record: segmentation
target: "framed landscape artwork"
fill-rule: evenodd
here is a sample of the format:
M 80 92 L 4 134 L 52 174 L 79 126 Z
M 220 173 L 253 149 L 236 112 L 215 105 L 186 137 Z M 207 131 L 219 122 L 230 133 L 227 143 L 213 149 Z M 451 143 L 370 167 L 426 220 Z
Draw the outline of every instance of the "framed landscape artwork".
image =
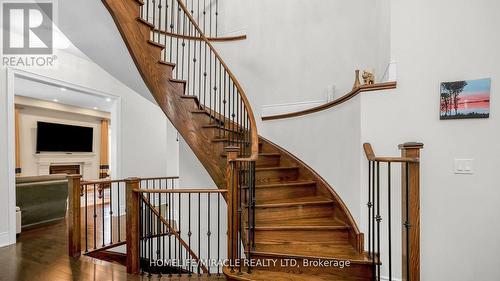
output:
M 485 79 L 445 82 L 441 83 L 440 92 L 440 120 L 457 119 L 484 118 L 489 118 L 490 106 L 490 97 L 491 81 L 490 77 Z

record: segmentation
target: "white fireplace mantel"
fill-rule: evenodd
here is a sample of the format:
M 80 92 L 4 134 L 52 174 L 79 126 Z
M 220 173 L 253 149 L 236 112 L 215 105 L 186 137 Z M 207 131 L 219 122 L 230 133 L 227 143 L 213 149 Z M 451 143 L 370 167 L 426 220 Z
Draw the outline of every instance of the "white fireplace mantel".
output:
M 91 167 L 96 155 L 95 153 L 36 153 L 34 155 L 38 168 L 38 175 L 48 175 L 50 172 L 50 166 L 57 165 L 79 165 L 81 174 L 84 178 L 91 173 L 90 171 Z

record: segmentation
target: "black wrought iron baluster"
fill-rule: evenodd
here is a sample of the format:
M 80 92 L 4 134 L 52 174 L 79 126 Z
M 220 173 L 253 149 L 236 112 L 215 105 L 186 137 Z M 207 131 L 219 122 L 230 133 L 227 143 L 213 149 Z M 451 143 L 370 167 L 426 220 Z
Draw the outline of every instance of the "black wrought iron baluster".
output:
M 213 37 L 218 37 L 218 23 L 219 9 L 218 0 L 216 0 L 216 4 L 215 21 L 215 36 Z
M 376 195 L 377 197 L 376 202 L 377 210 L 377 214 L 376 218 L 377 224 L 377 238 L 376 236 L 377 244 L 377 280 L 380 281 L 381 276 L 380 265 L 381 267 L 380 258 L 380 223 L 382 219 L 380 213 L 380 166 L 380 162 L 377 161 L 377 187 L 376 185 L 377 191 Z
M 149 251 L 148 255 L 149 259 L 148 262 L 148 266 L 149 270 L 148 275 L 150 277 L 152 276 L 151 263 L 153 260 L 153 214 L 152 209 L 153 205 L 152 205 L 150 193 L 148 193 L 148 201 L 150 206 L 149 206 L 148 210 L 149 214 L 148 223 L 148 231 Z
M 182 209 L 181 203 L 182 197 L 182 193 L 178 193 L 178 236 L 180 240 L 181 238 L 181 207 Z M 178 245 L 179 253 L 179 257 L 178 261 L 183 262 L 182 255 L 182 245 L 179 239 Z M 181 271 L 179 271 L 178 276 L 181 276 Z
M 176 236 L 173 237 L 174 241 L 174 245 L 173 247 L 174 253 L 174 260 L 176 261 L 180 260 L 178 258 L 178 245 L 177 247 L 178 240 L 176 237 Z M 173 231 L 176 231 L 173 233 L 178 233 L 178 225 L 179 221 L 178 220 L 176 225 L 173 225 Z M 173 203 L 172 207 L 174 210 L 175 202 L 175 198 L 176 194 L 172 194 L 172 203 Z M 175 217 L 173 214 L 172 216 L 172 221 L 176 220 L 175 219 Z M 175 226 L 177 226 L 177 229 L 174 227 Z
M 206 42 L 203 42 L 204 50 L 204 61 L 203 80 L 203 106 L 206 111 L 207 109 L 206 104 L 207 97 L 206 97 L 207 79 L 207 46 Z M 209 116 L 211 122 L 211 116 Z
M 156 0 L 152 0 L 152 10 L 153 8 L 152 15 L 152 23 L 154 28 L 153 31 L 156 27 Z M 153 32 L 152 39 L 154 42 L 156 38 L 155 37 Z
M 201 80 L 202 74 L 202 45 L 205 42 L 200 40 L 199 45 L 199 70 L 198 77 L 199 81 L 198 86 L 198 97 L 201 104 L 204 105 L 204 96 L 202 101 L 202 84 Z M 199 15 L 200 7 L 200 0 L 198 0 L 198 24 L 200 21 L 200 13 Z M 201 37 L 201 34 L 198 35 Z
M 88 187 L 87 185 L 83 185 L 85 198 L 85 211 L 84 209 L 85 217 L 85 251 L 88 252 L 88 197 Z
M 110 245 L 113 244 L 113 208 L 112 201 L 113 203 L 112 190 L 113 184 L 111 181 L 109 184 L 109 219 L 110 223 L 109 227 L 110 231 Z
M 375 162 L 373 162 L 372 165 L 372 187 L 371 198 L 371 202 L 373 202 L 373 205 L 371 217 L 372 232 L 371 241 L 371 250 L 370 248 L 371 257 L 373 272 L 373 279 L 375 279 L 375 227 L 375 210 L 376 206 L 375 197 L 375 182 L 376 178 L 375 169 Z
M 168 226 L 164 223 L 162 223 L 162 258 L 164 262 L 166 259 L 166 244 L 165 240 Z M 163 204 L 163 213 L 159 212 L 162 214 L 163 220 L 165 220 L 167 211 L 166 208 L 167 208 L 167 204 L 168 203 L 164 202 L 166 204 Z M 163 198 L 166 201 L 167 200 L 166 193 L 159 198 Z M 160 201 L 160 206 L 162 206 L 161 203 Z
M 121 242 L 121 221 L 120 204 L 121 201 L 120 196 L 120 182 L 117 182 L 117 197 L 118 199 L 117 204 L 117 208 L 118 224 L 117 234 L 118 242 Z
M 102 217 L 102 247 L 106 246 L 105 245 L 105 206 L 104 202 L 105 196 L 105 186 L 104 184 L 100 184 L 101 190 L 101 207 L 102 213 L 101 211 Z
M 219 265 L 220 259 L 220 219 L 220 198 L 221 194 L 217 194 L 217 275 L 220 276 L 220 269 Z
M 372 183 L 372 161 L 368 161 L 368 201 L 367 203 L 368 215 L 367 219 L 368 223 L 368 247 L 370 258 L 372 254 L 371 249 L 371 245 L 372 225 L 371 226 L 372 219 L 371 221 L 372 207 L 371 195 Z
M 237 243 L 239 244 L 237 245 L 238 251 L 238 258 L 239 264 L 238 273 L 241 274 L 242 272 L 241 255 L 242 257 L 240 242 L 241 244 L 242 239 L 242 235 L 240 235 L 244 232 L 242 231 L 243 227 L 242 220 L 242 203 L 243 205 L 242 196 L 241 187 L 240 182 L 238 182 L 236 188 L 239 192 L 238 193 L 239 197 L 237 203 L 238 201 L 238 219 L 239 227 Z M 236 163 L 236 170 L 240 175 L 240 163 Z
M 185 31 L 186 23 L 186 16 L 184 11 L 183 10 L 181 14 L 182 16 L 182 34 L 183 36 L 181 45 L 182 49 L 182 55 L 181 62 L 182 60 L 181 67 L 182 67 L 181 72 L 181 79 L 185 80 L 184 79 L 185 65 L 185 49 L 186 43 L 185 43 L 186 29 Z M 187 84 L 188 90 L 187 88 L 187 93 L 189 93 L 189 80 Z M 180 7 L 179 10 L 181 9 Z
M 252 190 L 253 190 L 252 195 L 253 200 L 252 203 L 252 219 L 253 227 L 252 246 L 252 250 L 254 250 L 256 246 L 255 241 L 255 236 L 256 216 L 255 212 L 256 204 L 256 180 L 255 176 L 256 171 L 255 166 L 256 168 L 256 163 L 254 160 L 252 163 L 252 169 L 251 173 L 252 179 L 251 178 Z
M 164 30 L 161 31 L 164 31 L 164 46 L 167 46 L 167 41 L 168 35 L 167 37 L 169 18 L 168 20 L 169 12 L 169 5 L 168 0 L 165 0 L 165 15 Z M 168 51 L 165 47 L 163 54 L 163 61 L 167 62 L 167 55 Z
M 191 238 L 192 234 L 191 227 L 191 193 L 189 193 L 188 196 L 188 246 L 190 251 L 192 249 L 191 244 Z M 190 277 L 192 276 L 191 271 L 192 273 L 192 266 L 190 261 L 189 266 L 189 270 L 188 276 Z
M 235 138 L 234 134 L 235 126 L 236 108 L 236 102 L 237 104 L 236 95 L 236 88 L 234 82 L 233 83 L 233 101 L 232 106 L 231 123 L 232 127 L 231 129 L 231 133 L 233 136 L 231 145 L 235 146 Z
M 161 33 L 162 27 L 161 29 L 162 21 L 162 8 L 163 8 L 162 4 L 162 0 L 158 0 L 158 26 L 156 28 L 158 34 L 157 39 L 158 42 L 161 43 Z M 165 49 L 162 51 L 165 52 Z
M 170 29 L 170 33 L 173 34 L 174 34 L 174 29 L 175 7 L 176 0 L 171 0 L 171 6 Z M 170 58 L 169 62 L 172 62 L 173 64 L 173 37 L 171 34 L 170 39 Z M 177 66 L 176 67 L 177 69 Z
M 144 10 L 144 6 L 142 4 L 139 9 L 141 11 L 139 13 L 141 18 L 144 19 L 145 19 L 144 12 L 145 14 Z
M 162 205 L 158 205 L 158 211 L 160 215 L 156 215 L 155 217 L 156 221 L 155 227 L 156 226 L 155 232 L 156 242 L 156 254 L 157 260 L 160 260 L 160 246 L 161 248 L 159 231 L 160 227 L 160 226 L 161 206 Z M 153 207 L 156 207 L 156 204 L 159 204 L 159 198 L 160 193 L 155 193 L 154 195 L 153 193 L 153 198 L 154 202 Z M 153 181 L 154 189 L 156 186 L 154 179 Z M 158 197 L 158 198 L 154 198 L 155 196 Z M 161 276 L 161 274 L 158 275 Z
M 144 222 L 143 218 L 144 214 L 143 215 L 144 209 L 144 203 L 141 196 L 141 200 L 139 200 L 139 208 L 140 206 L 139 213 L 139 257 L 141 261 L 144 257 L 144 247 L 143 243 L 144 239 L 143 240 L 144 234 Z M 143 267 L 140 263 L 140 273 L 141 275 L 144 274 Z
M 224 129 L 223 132 L 224 135 L 223 138 L 226 138 L 227 133 L 225 129 L 226 129 L 226 121 L 227 117 L 226 112 L 227 97 L 226 96 L 228 86 L 227 88 L 227 74 L 228 76 L 226 69 L 224 69 L 224 89 L 223 93 L 224 97 L 223 98 L 223 115 L 222 113 L 223 119 L 220 125 Z
M 210 1 L 209 6 L 209 36 L 212 37 L 212 1 Z
M 97 249 L 96 242 L 97 238 L 96 237 L 97 229 L 96 218 L 97 220 L 96 207 L 97 203 L 96 194 L 96 184 L 93 184 L 93 194 L 94 198 L 93 203 L 93 227 L 94 241 L 93 245 L 94 249 Z
M 191 42 L 194 40 L 187 40 L 188 47 L 188 51 L 187 62 L 186 61 L 187 67 L 187 79 L 188 83 L 187 88 L 187 94 L 192 94 L 190 90 L 191 90 L 192 87 L 190 67 L 191 63 Z M 186 19 L 188 26 L 188 36 L 192 36 L 192 25 L 189 18 Z M 189 0 L 186 0 L 187 6 L 188 9 L 189 7 Z
M 192 84 L 193 82 L 192 89 L 192 94 L 198 97 L 198 100 L 200 100 L 200 96 L 196 93 L 196 69 L 197 55 L 196 57 L 197 51 L 197 39 L 193 40 L 193 69 Z M 196 31 L 197 30 L 193 28 L 193 37 L 197 37 Z M 190 27 L 192 26 L 191 24 Z
M 201 195 L 202 194 L 198 193 L 198 253 L 201 253 Z M 198 266 L 197 270 L 198 276 L 201 276 L 200 266 L 200 262 L 198 262 Z
M 409 219 L 409 211 L 410 195 L 409 180 L 410 174 L 409 163 L 404 163 L 405 167 L 405 184 L 406 194 L 405 198 L 406 202 L 405 215 L 405 222 L 404 224 L 406 232 L 406 237 L 404 238 L 406 241 L 406 281 L 410 281 L 410 254 L 409 256 L 410 250 L 410 237 L 409 233 L 411 226 Z
M 209 191 L 207 194 L 207 224 L 208 228 L 207 233 L 207 259 L 209 263 L 207 268 L 208 270 L 208 276 L 212 275 L 211 274 L 210 270 L 211 268 L 211 264 L 210 260 L 211 252 L 210 244 L 211 238 L 211 221 L 210 208 L 211 194 Z
M 213 111 L 213 105 L 212 103 L 213 101 L 212 96 L 213 98 L 212 89 L 212 53 L 210 49 L 209 49 L 208 55 L 209 53 L 209 69 L 208 67 L 209 73 L 209 78 L 208 76 L 209 82 L 208 90 L 209 98 L 209 106 L 210 114 L 213 118 L 213 122 L 214 121 L 216 120 L 215 115 Z
M 171 263 L 172 259 L 172 242 L 171 244 L 172 236 L 172 232 L 174 231 L 172 223 L 172 212 L 173 208 L 172 203 L 172 197 L 170 193 L 168 193 L 168 226 L 169 224 L 168 233 L 168 240 L 169 247 L 168 245 L 169 251 L 169 260 Z M 169 274 L 170 278 L 172 275 L 170 272 Z
M 179 61 L 179 39 L 180 38 L 176 37 L 176 59 L 175 78 L 178 79 L 179 79 L 179 71 L 181 67 L 180 68 Z M 180 7 L 178 2 L 177 3 L 176 29 L 176 34 L 180 34 L 180 17 L 181 7 Z
M 218 114 L 221 120 L 218 122 L 219 130 L 219 137 L 224 137 L 221 133 L 222 124 L 221 124 L 223 121 L 223 116 L 221 116 L 222 112 L 222 104 L 223 106 L 222 99 L 222 89 L 221 85 L 222 77 L 222 65 L 220 61 L 219 62 L 219 78 L 218 89 L 219 91 Z
M 231 128 L 231 124 L 232 106 L 232 100 L 231 96 L 232 96 L 231 78 L 229 76 L 228 81 L 228 109 L 227 122 L 228 124 L 224 126 L 227 128 L 229 145 L 231 145 L 232 137 Z
M 206 0 L 204 0 L 203 5 L 203 33 L 206 34 Z
M 391 162 L 388 162 L 388 260 L 389 276 L 389 280 L 393 280 L 392 277 L 392 248 L 391 217 Z

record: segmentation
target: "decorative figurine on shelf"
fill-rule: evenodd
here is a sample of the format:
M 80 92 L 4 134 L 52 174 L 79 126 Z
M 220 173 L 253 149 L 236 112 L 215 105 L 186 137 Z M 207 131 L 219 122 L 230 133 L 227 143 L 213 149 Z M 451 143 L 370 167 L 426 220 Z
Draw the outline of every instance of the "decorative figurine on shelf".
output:
M 373 85 L 374 83 L 375 78 L 372 70 L 364 70 L 362 76 L 365 85 Z
M 359 77 L 360 70 L 355 70 L 355 81 L 353 86 L 353 90 L 354 89 L 358 88 L 361 84 Z

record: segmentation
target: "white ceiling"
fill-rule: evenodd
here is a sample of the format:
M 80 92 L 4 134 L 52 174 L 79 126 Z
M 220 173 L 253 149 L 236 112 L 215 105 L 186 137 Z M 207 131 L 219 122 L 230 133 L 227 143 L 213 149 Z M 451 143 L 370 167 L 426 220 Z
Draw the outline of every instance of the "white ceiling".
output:
M 74 106 L 108 112 L 111 112 L 113 100 L 109 99 L 107 101 L 106 97 L 93 95 L 89 93 L 82 92 L 75 89 L 67 88 L 62 89 L 62 87 L 28 79 L 19 77 L 15 77 L 14 89 L 15 95 L 23 96 L 43 100 L 54 102 L 56 99 L 58 103 Z

